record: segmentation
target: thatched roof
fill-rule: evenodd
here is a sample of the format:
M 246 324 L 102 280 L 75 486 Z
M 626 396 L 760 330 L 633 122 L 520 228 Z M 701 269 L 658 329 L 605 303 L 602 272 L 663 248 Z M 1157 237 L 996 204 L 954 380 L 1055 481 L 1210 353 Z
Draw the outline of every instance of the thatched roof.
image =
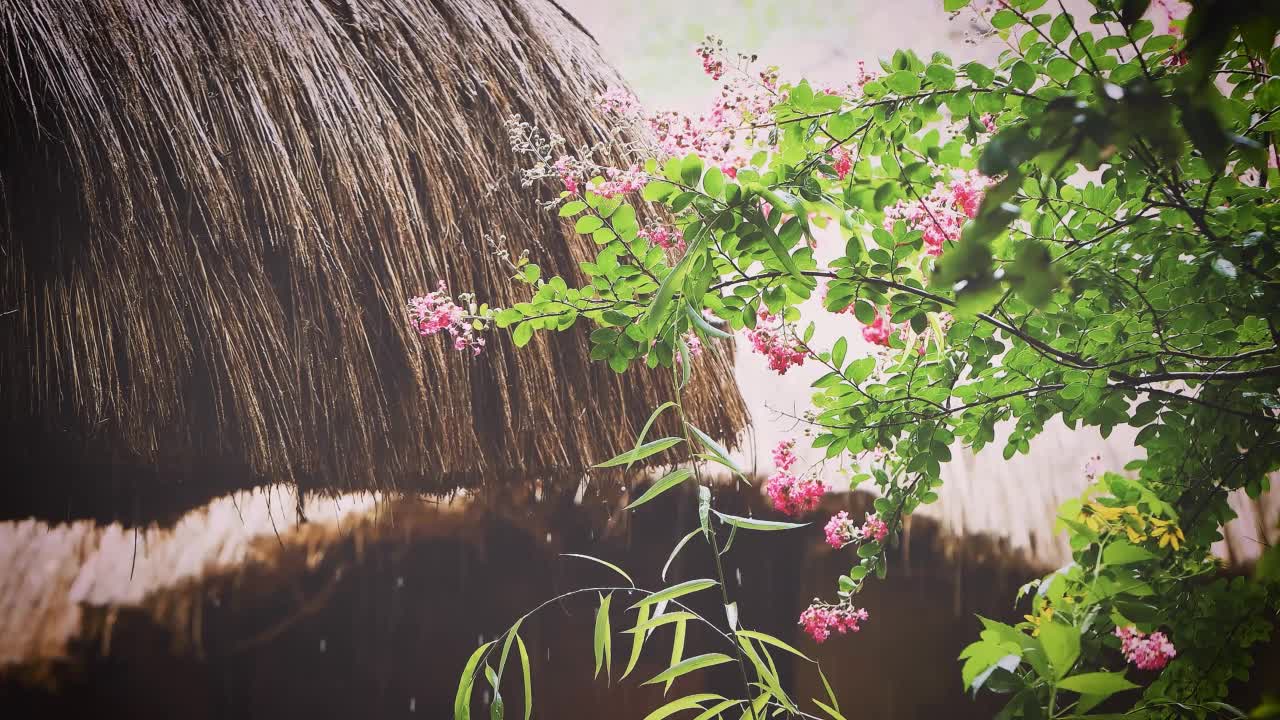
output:
M 585 334 L 576 330 L 519 351 L 500 341 L 478 359 L 465 358 L 438 339 L 419 340 L 405 322 L 404 302 L 441 282 L 498 306 L 528 299 L 486 243 L 503 235 L 512 254 L 527 250 L 546 272 L 574 277 L 595 248 L 569 232 L 518 183 L 502 120 L 514 112 L 577 143 L 600 139 L 606 125 L 591 99 L 616 77 L 586 33 L 549 0 L 362 0 L 358 1 L 250 0 L 208 4 L 166 0 L 0 0 L 0 383 L 4 388 L 4 514 L 137 520 L 171 516 L 228 490 L 283 480 L 330 492 L 369 487 L 440 491 L 487 482 L 575 472 L 627 445 L 651 408 L 670 397 L 669 373 L 617 375 L 586 357 Z M 731 384 L 691 389 L 695 422 L 719 438 L 730 438 L 744 425 L 744 408 Z M 703 362 L 722 370 L 728 359 L 719 349 Z
M 170 633 L 174 653 L 201 653 L 206 631 L 200 624 L 203 604 L 233 601 L 246 608 L 338 556 L 342 564 L 395 556 L 408 546 L 427 542 L 480 543 L 498 522 L 513 525 L 542 546 L 521 551 L 534 563 L 533 553 L 557 554 L 569 543 L 573 551 L 617 553 L 620 541 L 626 547 L 614 559 L 633 572 L 651 572 L 660 564 L 682 528 L 679 508 L 692 502 L 688 497 L 664 500 L 667 506 L 636 515 L 622 509 L 627 491 L 612 483 L 586 483 L 552 493 L 522 489 L 500 498 L 458 496 L 441 503 L 364 494 L 329 498 L 312 497 L 304 502 L 308 523 L 297 522 L 295 488 L 282 485 L 231 494 L 190 512 L 170 528 L 131 529 L 85 521 L 51 524 L 42 521 L 0 522 L 0 638 L 0 669 L 18 667 L 27 672 L 110 652 L 114 619 L 124 612 L 137 615 Z M 952 520 L 922 514 L 912 518 L 903 541 L 894 547 L 894 578 L 911 575 L 931 555 L 935 570 L 960 585 L 976 571 L 1008 574 L 1013 586 L 1060 566 L 1053 543 L 1031 548 L 999 533 L 949 531 Z M 1259 514 L 1275 512 L 1240 495 L 1231 500 L 1242 517 L 1228 525 L 1217 555 L 1243 571 L 1264 543 L 1280 540 L 1280 528 L 1259 528 Z M 830 566 L 848 558 L 827 548 L 813 528 L 786 536 L 804 548 L 792 561 L 804 568 L 807 596 L 829 592 Z M 729 512 L 768 513 L 757 489 L 725 486 L 718 492 Z M 818 518 L 845 508 L 857 515 L 871 510 L 871 494 L 828 495 Z M 577 532 L 595 540 L 588 549 L 573 547 L 569 538 Z M 319 599 L 279 611 L 288 617 L 324 600 Z M 656 526 L 673 535 L 671 543 L 650 538 Z M 633 531 L 647 539 L 631 543 Z M 487 560 L 481 574 L 494 573 Z M 760 548 L 766 555 L 778 548 Z

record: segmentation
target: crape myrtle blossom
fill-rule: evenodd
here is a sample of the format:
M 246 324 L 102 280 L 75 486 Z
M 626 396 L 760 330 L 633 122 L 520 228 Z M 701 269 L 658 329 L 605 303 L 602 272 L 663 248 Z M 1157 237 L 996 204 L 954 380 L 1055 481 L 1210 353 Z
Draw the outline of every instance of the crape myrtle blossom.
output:
M 824 642 L 831 634 L 833 630 L 841 634 L 860 631 L 862 622 L 869 620 L 869 613 L 864 609 L 841 605 L 828 605 L 815 598 L 813 603 L 802 612 L 798 624 L 818 643 Z
M 990 180 L 976 171 L 956 175 L 950 182 L 938 182 L 928 195 L 916 200 L 903 200 L 886 209 L 883 224 L 884 230 L 892 232 L 898 221 L 903 221 L 908 231 L 919 230 L 923 233 L 923 240 L 926 253 L 935 257 L 942 255 L 945 244 L 958 241 L 963 223 L 976 216 L 986 189 L 990 184 Z
M 754 351 L 768 357 L 768 367 L 781 375 L 786 373 L 790 367 L 802 365 L 807 357 L 807 353 L 798 339 L 788 334 L 785 329 L 785 324 L 780 316 L 770 314 L 767 309 L 762 307 L 758 312 L 756 328 L 747 331 L 746 336 L 751 343 Z
M 866 516 L 861 527 L 856 526 L 845 511 L 841 511 L 831 517 L 824 528 L 826 542 L 834 548 L 839 549 L 851 543 L 858 541 L 873 540 L 881 543 L 888 534 L 888 524 L 873 513 Z
M 818 478 L 811 476 L 801 477 L 791 471 L 798 460 L 794 452 L 795 440 L 783 440 L 772 451 L 776 472 L 766 480 L 765 490 L 774 508 L 790 516 L 797 516 L 814 511 L 825 493 L 825 487 Z
M 485 345 L 485 339 L 476 336 L 472 321 L 462 307 L 456 304 L 447 291 L 445 283 L 441 280 L 437 290 L 424 295 L 411 298 L 408 303 L 408 311 L 415 330 L 424 337 L 446 331 L 453 339 L 453 344 L 456 350 L 470 349 L 473 355 L 480 355 Z
M 1162 632 L 1156 631 L 1148 635 L 1139 631 L 1133 626 L 1116 628 L 1113 634 L 1121 640 L 1123 653 L 1127 661 L 1142 670 L 1161 670 L 1178 654 L 1173 644 Z
M 637 232 L 637 237 L 644 239 L 658 246 L 668 250 L 673 250 L 682 255 L 686 249 L 686 245 L 681 228 L 669 226 L 658 223 L 653 223 Z

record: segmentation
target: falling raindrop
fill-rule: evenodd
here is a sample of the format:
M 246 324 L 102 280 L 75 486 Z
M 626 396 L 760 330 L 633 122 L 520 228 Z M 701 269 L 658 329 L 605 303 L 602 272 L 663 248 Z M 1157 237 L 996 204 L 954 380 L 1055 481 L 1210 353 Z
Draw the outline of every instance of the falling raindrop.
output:
M 551 651 L 549 646 L 546 650 L 546 660 L 549 661 L 551 657 Z
M 416 712 L 416 697 L 409 697 L 409 712 Z
M 483 645 L 484 643 L 484 639 L 483 634 L 479 635 L 477 641 L 477 645 Z
M 742 573 L 739 567 L 735 572 L 737 583 L 740 587 L 742 584 Z
M 585 477 L 580 480 L 579 485 L 575 493 L 573 500 L 575 505 L 581 505 L 583 501 L 588 484 L 587 478 Z
M 398 576 L 396 580 L 396 587 L 401 589 L 404 585 L 404 580 L 403 576 Z
M 327 646 L 327 642 L 325 638 L 321 638 L 319 644 L 319 652 L 323 653 L 326 652 Z
M 552 535 L 549 531 L 546 535 L 545 540 L 548 544 L 552 542 Z
M 485 705 L 490 703 L 490 694 L 489 690 L 485 690 L 482 697 L 482 701 Z

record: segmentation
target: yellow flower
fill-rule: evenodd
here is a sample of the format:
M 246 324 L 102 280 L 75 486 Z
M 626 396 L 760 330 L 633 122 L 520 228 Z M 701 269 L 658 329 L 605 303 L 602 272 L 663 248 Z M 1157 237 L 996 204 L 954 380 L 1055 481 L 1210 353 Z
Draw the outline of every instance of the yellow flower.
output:
M 1131 543 L 1137 544 L 1147 539 L 1146 535 L 1139 532 L 1126 524 L 1125 529 Z
M 1024 617 L 1033 627 L 1032 636 L 1037 638 L 1040 633 L 1040 629 L 1042 622 L 1051 620 L 1054 610 L 1046 604 L 1038 614 L 1034 615 L 1024 615 Z
M 1151 520 L 1153 527 L 1151 533 L 1154 538 L 1159 538 L 1159 547 L 1171 546 L 1176 551 L 1180 549 L 1181 543 L 1185 541 L 1185 537 L 1179 527 L 1175 525 L 1170 521 L 1152 517 Z

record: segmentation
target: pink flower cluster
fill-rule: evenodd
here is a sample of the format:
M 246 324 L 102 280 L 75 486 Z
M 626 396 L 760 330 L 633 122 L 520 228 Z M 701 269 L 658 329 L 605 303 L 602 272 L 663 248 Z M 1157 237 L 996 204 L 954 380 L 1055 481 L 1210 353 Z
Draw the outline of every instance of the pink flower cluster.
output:
M 995 133 L 997 128 L 994 115 L 990 113 L 985 113 L 979 118 L 988 133 Z
M 824 527 L 825 539 L 830 546 L 836 549 L 842 548 L 858 538 L 858 529 L 850 519 L 846 511 L 841 511 L 831 517 Z
M 969 171 L 948 183 L 938 182 L 930 193 L 921 200 L 901 201 L 885 210 L 884 229 L 891 231 L 898 220 L 904 221 L 908 230 L 922 230 L 926 253 L 935 257 L 941 255 L 945 244 L 959 239 L 961 229 L 965 221 L 975 217 L 990 180 L 976 171 Z
M 872 513 L 867 515 L 864 519 L 864 523 L 859 531 L 860 537 L 864 539 L 871 539 L 877 542 L 882 542 L 888 533 L 888 528 L 887 523 L 878 517 L 877 514 Z
M 650 179 L 647 173 L 638 165 L 633 165 L 627 169 L 609 168 L 605 170 L 605 181 L 589 189 L 604 198 L 612 198 L 618 195 L 641 191 Z
M 758 311 L 756 327 L 746 332 L 746 338 L 750 341 L 755 352 L 765 355 L 768 359 L 768 367 L 779 374 L 785 374 L 790 367 L 802 365 L 807 355 L 798 339 L 787 335 L 782 318 L 771 314 L 764 307 Z
M 579 181 L 580 171 L 574 167 L 575 163 L 573 158 L 567 155 L 562 155 L 552 164 L 552 168 L 559 176 L 565 187 L 568 192 L 576 194 L 579 190 Z
M 832 154 L 833 158 L 833 167 L 839 180 L 844 180 L 852 170 L 853 163 L 851 154 L 842 146 L 835 148 Z
M 637 232 L 637 237 L 644 239 L 667 250 L 674 250 L 681 255 L 686 251 L 686 244 L 682 232 L 679 228 L 658 224 L 653 224 Z
M 422 296 L 411 298 L 408 303 L 408 310 L 415 330 L 424 337 L 446 331 L 453 337 L 453 344 L 456 350 L 471 349 L 474 355 L 480 355 L 485 345 L 485 339 L 476 336 L 472 323 L 466 318 L 464 310 L 454 302 L 447 292 L 446 286 L 442 280 L 437 290 Z
M 727 66 L 721 43 L 710 38 L 697 49 L 705 72 L 721 84 L 719 94 L 709 111 L 696 117 L 670 111 L 653 115 L 648 121 L 656 136 L 660 153 L 669 157 L 680 157 L 694 152 L 706 162 L 717 166 L 730 177 L 735 177 L 738 169 L 746 164 L 752 148 L 766 143 L 769 129 L 760 126 L 767 121 L 771 109 L 779 100 L 777 74 L 771 70 L 755 72 L 748 69 L 753 58 L 740 58 L 733 75 L 726 79 Z
M 1128 661 L 1143 670 L 1159 670 L 1165 667 L 1177 654 L 1173 643 L 1161 632 L 1157 631 L 1147 635 L 1139 631 L 1133 626 L 1123 628 L 1117 627 L 1113 633 L 1122 640 L 1122 651 Z
M 688 349 L 688 353 L 691 359 L 695 359 L 701 356 L 704 348 L 700 339 L 693 331 L 687 331 L 682 337 Z M 677 352 L 676 357 L 676 362 L 682 362 L 681 357 Z
M 824 528 L 826 542 L 834 548 L 839 549 L 853 542 L 861 540 L 873 540 L 881 543 L 888 534 L 888 525 L 875 514 L 867 514 L 861 527 L 856 527 L 846 511 L 840 511 L 829 519 Z
M 611 84 L 604 92 L 598 95 L 596 99 L 598 108 L 608 114 L 615 114 L 621 116 L 638 115 L 641 111 L 641 107 L 635 96 L 625 89 Z
M 890 314 L 887 308 L 882 312 L 877 308 L 874 323 L 862 327 L 862 337 L 868 342 L 886 347 L 890 346 L 890 337 L 895 332 L 903 333 L 906 325 L 894 326 L 890 319 Z
M 815 477 L 799 477 L 790 471 L 798 460 L 794 453 L 795 440 L 783 440 L 773 449 L 773 458 L 777 471 L 766 480 L 765 490 L 774 508 L 790 516 L 797 516 L 814 511 L 825 493 L 825 488 L 821 481 Z
M 834 606 L 823 604 L 815 600 L 801 615 L 798 624 L 818 643 L 824 642 L 834 630 L 842 634 L 860 631 L 861 623 L 869 620 L 869 613 L 864 609 L 847 606 Z

